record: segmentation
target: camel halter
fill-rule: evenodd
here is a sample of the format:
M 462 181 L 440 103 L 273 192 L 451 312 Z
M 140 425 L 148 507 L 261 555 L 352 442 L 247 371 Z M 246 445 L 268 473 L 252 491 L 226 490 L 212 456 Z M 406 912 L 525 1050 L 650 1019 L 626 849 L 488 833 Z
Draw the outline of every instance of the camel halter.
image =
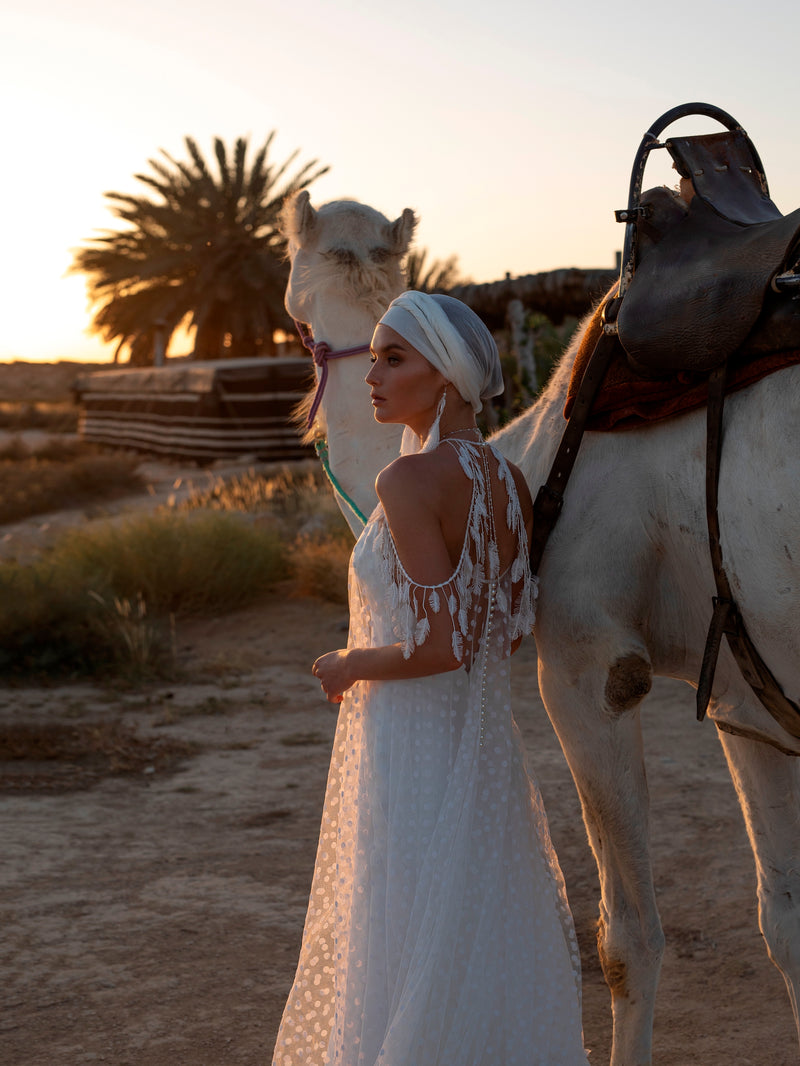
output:
M 328 360 L 347 357 L 369 351 L 369 344 L 360 345 L 336 351 L 332 351 L 326 342 L 315 342 L 311 332 L 303 323 L 293 320 L 298 335 L 303 345 L 312 355 L 315 365 L 321 368 L 321 372 L 307 420 L 307 429 L 312 426 L 322 399 L 328 375 Z M 367 522 L 367 518 L 352 499 L 341 486 L 331 469 L 328 456 L 327 441 L 321 438 L 315 441 L 314 448 L 332 487 L 364 526 Z
M 327 343 L 323 341 L 315 341 L 311 332 L 303 323 L 293 320 L 299 337 L 303 346 L 311 353 L 314 362 L 321 372 L 307 420 L 307 428 L 312 426 L 322 399 L 328 376 L 328 361 L 351 356 L 369 351 L 369 344 L 364 344 L 336 351 L 332 351 Z

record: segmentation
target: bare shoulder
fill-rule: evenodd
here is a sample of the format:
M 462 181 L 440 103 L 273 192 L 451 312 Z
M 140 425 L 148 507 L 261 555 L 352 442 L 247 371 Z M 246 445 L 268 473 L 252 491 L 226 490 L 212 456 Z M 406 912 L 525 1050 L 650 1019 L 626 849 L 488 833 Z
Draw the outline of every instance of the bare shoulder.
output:
M 379 495 L 383 493 L 392 493 L 404 487 L 418 475 L 420 467 L 419 460 L 422 456 L 416 455 L 405 455 L 395 459 L 378 474 L 375 484 Z
M 437 510 L 441 498 L 454 469 L 452 461 L 442 448 L 431 452 L 400 456 L 380 472 L 375 484 L 377 494 L 386 511 L 400 505 L 407 507 Z
M 381 471 L 376 480 L 376 491 L 392 533 L 399 547 L 412 534 L 437 522 L 437 494 L 432 488 L 424 455 L 409 455 L 398 458 Z
M 452 574 L 453 564 L 442 526 L 442 517 L 446 499 L 448 478 L 452 484 L 452 469 L 447 459 L 443 460 L 440 451 L 406 456 L 397 459 L 380 473 L 376 482 L 376 488 L 400 559 L 406 572 L 416 583 L 424 585 L 437 585 L 447 580 Z

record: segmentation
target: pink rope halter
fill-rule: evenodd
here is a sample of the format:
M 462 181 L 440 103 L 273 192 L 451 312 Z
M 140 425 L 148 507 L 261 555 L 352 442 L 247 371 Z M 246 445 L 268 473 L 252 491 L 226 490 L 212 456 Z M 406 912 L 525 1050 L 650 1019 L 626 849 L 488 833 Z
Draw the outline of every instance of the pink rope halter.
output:
M 322 399 L 328 376 L 328 361 L 360 354 L 369 350 L 369 344 L 364 344 L 336 351 L 332 351 L 325 341 L 316 342 L 308 328 L 304 324 L 294 320 L 294 324 L 302 344 L 312 355 L 315 364 L 321 371 L 307 421 L 307 427 L 312 426 Z

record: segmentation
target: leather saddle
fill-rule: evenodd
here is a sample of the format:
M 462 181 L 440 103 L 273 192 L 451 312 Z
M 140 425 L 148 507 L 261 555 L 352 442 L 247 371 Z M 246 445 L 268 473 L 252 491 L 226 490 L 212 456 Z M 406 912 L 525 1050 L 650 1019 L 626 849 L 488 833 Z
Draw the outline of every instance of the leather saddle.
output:
M 792 738 L 800 738 L 800 705 L 788 699 L 751 639 L 734 597 L 723 559 L 717 501 L 723 433 L 723 414 L 729 364 L 755 342 L 774 345 L 773 351 L 800 347 L 800 297 L 785 294 L 800 290 L 800 210 L 783 217 L 769 198 L 766 178 L 754 146 L 732 116 L 709 104 L 686 104 L 664 113 L 644 135 L 633 165 L 628 207 L 615 214 L 627 227 L 619 285 L 598 311 L 597 337 L 572 404 L 568 422 L 546 480 L 535 497 L 530 569 L 537 574 L 548 539 L 562 509 L 565 491 L 596 396 L 621 342 L 633 366 L 654 377 L 667 371 L 703 371 L 707 379 L 706 511 L 710 558 L 716 590 L 697 689 L 697 715 L 702 720 L 711 697 L 718 654 L 724 635 L 742 674 L 764 707 Z M 684 181 L 690 181 L 695 195 L 680 198 L 662 188 L 641 196 L 644 167 L 651 149 L 667 146 Z M 723 123 L 728 133 L 659 142 L 659 134 L 671 123 L 688 115 L 705 115 Z M 796 753 L 796 744 L 783 745 L 773 735 L 737 730 L 744 736 L 769 742 L 788 754 Z
M 670 139 L 665 143 L 682 178 L 689 179 L 695 191 L 689 202 L 662 186 L 641 194 L 636 219 L 635 266 L 616 319 L 618 336 L 632 367 L 643 374 L 668 374 L 682 371 L 709 372 L 737 352 L 755 355 L 800 346 L 800 300 L 778 292 L 774 283 L 777 276 L 792 271 L 800 256 L 800 208 L 784 217 L 769 197 L 759 163 L 750 142 L 741 129 L 702 136 Z

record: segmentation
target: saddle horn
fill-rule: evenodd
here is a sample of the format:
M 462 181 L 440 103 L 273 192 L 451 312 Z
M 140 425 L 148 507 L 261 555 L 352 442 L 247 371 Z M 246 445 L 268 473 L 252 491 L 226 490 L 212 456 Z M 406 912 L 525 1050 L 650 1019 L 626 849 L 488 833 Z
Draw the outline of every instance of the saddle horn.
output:
M 624 295 L 636 269 L 639 223 L 646 219 L 647 209 L 641 202 L 644 172 L 651 150 L 667 148 L 681 176 L 690 180 L 697 195 L 722 217 L 740 225 L 748 225 L 781 217 L 781 213 L 769 197 L 767 178 L 756 148 L 738 121 L 726 111 L 711 104 L 692 102 L 674 107 L 660 116 L 645 133 L 634 158 L 630 182 L 627 208 L 615 212 L 616 220 L 626 224 L 620 275 L 619 298 Z M 706 116 L 726 127 L 726 132 L 692 137 L 675 137 L 664 140 L 659 139 L 664 130 L 678 120 L 690 116 Z

